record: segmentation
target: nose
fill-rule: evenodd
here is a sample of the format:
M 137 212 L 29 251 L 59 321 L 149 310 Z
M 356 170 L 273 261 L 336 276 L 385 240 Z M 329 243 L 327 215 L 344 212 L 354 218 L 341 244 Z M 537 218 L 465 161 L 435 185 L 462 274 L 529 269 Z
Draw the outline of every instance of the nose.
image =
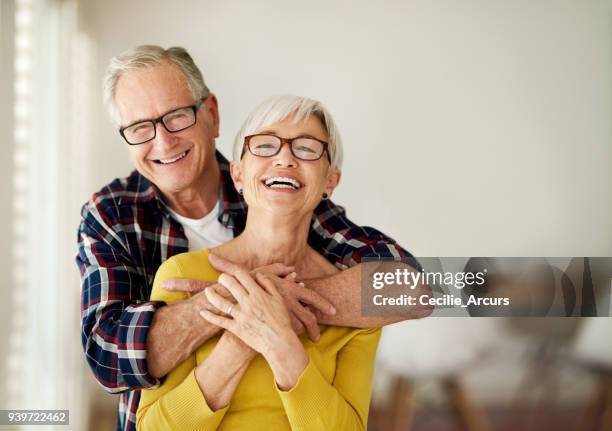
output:
M 177 136 L 172 133 L 167 131 L 163 124 L 160 122 L 155 124 L 156 130 L 156 135 L 153 141 L 156 145 L 164 146 L 169 147 L 174 146 L 177 140 Z
M 275 157 L 274 155 L 274 166 L 277 167 L 295 168 L 297 165 L 297 161 L 290 149 L 288 143 L 283 142 L 281 149 Z
M 290 145 L 283 143 L 280 152 L 274 156 L 273 166 L 278 167 L 297 167 L 297 161 L 291 152 Z

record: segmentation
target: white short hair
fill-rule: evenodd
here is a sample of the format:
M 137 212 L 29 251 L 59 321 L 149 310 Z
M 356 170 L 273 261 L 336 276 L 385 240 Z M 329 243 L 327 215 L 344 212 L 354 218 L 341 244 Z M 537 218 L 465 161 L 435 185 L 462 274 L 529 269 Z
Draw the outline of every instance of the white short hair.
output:
M 295 123 L 305 120 L 312 114 L 320 120 L 328 136 L 328 150 L 332 168 L 341 168 L 343 157 L 343 149 L 340 135 L 336 125 L 330 113 L 319 101 L 303 97 L 291 95 L 282 95 L 269 98 L 254 109 L 248 117 L 239 131 L 234 141 L 233 154 L 234 161 L 239 161 L 243 153 L 244 138 L 260 129 L 284 120 L 292 115 Z
M 158 65 L 165 61 L 169 61 L 178 67 L 185 76 L 190 91 L 196 100 L 205 99 L 210 92 L 205 83 L 201 72 L 188 52 L 183 47 L 172 47 L 167 49 L 154 45 L 142 45 L 119 54 L 111 59 L 104 78 L 103 94 L 105 104 L 113 121 L 118 125 L 120 124 L 119 114 L 115 102 L 115 91 L 118 80 L 125 72 Z

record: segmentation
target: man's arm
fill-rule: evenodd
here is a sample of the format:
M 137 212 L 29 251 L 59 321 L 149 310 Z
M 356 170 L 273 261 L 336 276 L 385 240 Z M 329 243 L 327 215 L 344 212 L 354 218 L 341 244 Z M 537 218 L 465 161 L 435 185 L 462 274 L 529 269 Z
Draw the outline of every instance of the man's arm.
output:
M 77 263 L 82 277 L 81 306 L 81 337 L 86 359 L 97 380 L 109 393 L 117 393 L 132 389 L 144 389 L 158 384 L 158 379 L 193 352 L 196 348 L 219 330 L 198 315 L 199 310 L 206 307 L 207 303 L 203 295 L 196 295 L 188 300 L 167 306 L 161 301 L 149 301 L 149 290 L 143 269 L 135 263 L 135 257 L 131 255 L 122 232 L 112 229 L 115 224 L 110 214 L 101 214 L 101 209 L 91 203 L 83 206 L 81 223 L 79 227 Z M 149 337 L 151 325 L 153 330 L 153 337 Z M 151 348 L 146 344 L 152 339 Z
M 147 367 L 150 374 L 156 378 L 160 378 L 164 376 L 178 364 L 184 360 L 196 350 L 203 343 L 219 332 L 219 328 L 204 320 L 198 313 L 203 309 L 211 309 L 202 291 L 188 299 L 178 301 L 159 308 L 154 314 L 146 340 L 146 347 Z
M 388 307 L 383 311 L 390 317 L 374 317 L 364 316 L 362 310 L 362 290 L 361 285 L 362 275 L 372 272 L 372 266 L 365 272 L 362 263 L 351 268 L 325 278 L 307 280 L 297 285 L 291 280 L 284 279 L 270 274 L 268 276 L 284 299 L 286 304 L 293 303 L 302 308 L 310 315 L 316 324 L 323 324 L 350 327 L 369 328 L 382 326 L 405 320 L 427 317 L 433 311 L 433 306 L 419 304 L 408 307 L 404 306 Z M 238 265 L 217 256 L 210 260 L 214 267 L 220 272 L 224 272 L 235 276 L 240 271 L 247 271 Z M 388 288 L 417 298 L 422 295 L 428 296 L 432 293 L 428 286 L 420 283 L 414 289 L 404 286 L 388 285 Z M 374 262 L 376 270 L 392 271 L 406 269 L 411 272 L 418 272 L 403 262 L 392 262 Z M 320 311 L 328 308 L 321 306 L 316 307 L 310 304 L 322 304 L 321 300 L 333 305 L 334 313 Z M 308 274 L 297 275 L 308 279 Z M 307 309 L 302 304 L 308 305 Z
M 367 260 L 386 261 L 385 265 L 390 265 L 416 273 L 422 268 L 417 260 L 394 240 L 376 229 L 366 226 L 359 226 L 349 220 L 344 209 L 327 199 L 321 201 L 315 210 L 308 243 L 338 268 L 344 271 L 329 277 L 307 281 L 306 285 L 327 299 L 336 307 L 337 313 L 333 316 L 326 316 L 316 313 L 320 323 L 333 324 L 339 326 L 369 327 L 385 325 L 409 319 L 427 317 L 431 312 L 433 307 L 420 305 L 402 310 L 401 316 L 396 309 L 393 317 L 363 317 L 361 300 L 362 290 L 362 262 Z M 409 295 L 429 295 L 431 292 L 428 286 L 420 284 Z M 300 277 L 308 278 L 308 274 L 299 274 Z
M 82 276 L 81 307 L 81 337 L 86 359 L 97 380 L 109 393 L 118 393 L 126 390 L 150 387 L 158 383 L 156 379 L 147 372 L 145 342 L 148 328 L 155 312 L 164 303 L 148 300 L 143 293 L 148 291 L 144 277 L 133 262 L 119 236 L 104 225 L 101 217 L 95 208 L 84 207 L 83 217 L 79 230 L 79 247 L 76 259 Z
M 369 328 L 383 326 L 405 320 L 423 318 L 431 314 L 434 306 L 424 305 L 417 305 L 409 307 L 403 307 L 401 314 L 396 310 L 397 314 L 391 317 L 372 317 L 364 316 L 362 310 L 362 265 L 360 264 L 325 278 L 304 281 L 306 286 L 327 299 L 334 305 L 337 311 L 336 315 L 325 315 L 313 309 L 317 317 L 318 322 L 322 324 L 362 328 Z M 421 295 L 429 295 L 431 292 L 428 286 L 421 284 L 414 289 L 410 291 L 410 295 L 417 297 Z M 410 270 L 417 272 L 412 267 L 404 266 Z M 403 265 L 399 262 L 396 266 Z M 396 287 L 390 286 L 390 290 Z

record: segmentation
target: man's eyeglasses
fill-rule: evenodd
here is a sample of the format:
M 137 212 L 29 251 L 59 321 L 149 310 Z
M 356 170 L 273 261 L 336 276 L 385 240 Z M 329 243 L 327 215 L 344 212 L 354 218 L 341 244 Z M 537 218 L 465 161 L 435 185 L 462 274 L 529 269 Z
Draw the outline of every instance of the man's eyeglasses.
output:
M 283 138 L 270 134 L 256 134 L 245 137 L 245 146 L 251 154 L 260 157 L 271 157 L 278 154 L 285 143 L 289 145 L 292 155 L 298 159 L 306 161 L 314 161 L 319 160 L 322 156 L 326 151 L 328 160 L 331 164 L 331 161 L 327 150 L 329 144 L 313 137 L 307 136 L 303 136 L 290 139 Z
M 175 109 L 155 119 L 142 121 L 120 128 L 119 132 L 126 142 L 130 145 L 137 145 L 142 144 L 154 139 L 156 136 L 156 126 L 160 122 L 168 132 L 173 133 L 181 131 L 193 126 L 196 122 L 196 114 L 205 100 L 203 98 L 194 105 Z

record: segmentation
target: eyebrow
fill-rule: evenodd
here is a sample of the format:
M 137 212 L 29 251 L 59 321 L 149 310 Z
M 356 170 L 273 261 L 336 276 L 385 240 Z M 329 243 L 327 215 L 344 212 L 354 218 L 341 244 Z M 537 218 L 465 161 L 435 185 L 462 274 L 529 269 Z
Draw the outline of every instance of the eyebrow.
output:
M 319 138 L 309 134 L 305 133 L 303 134 L 298 134 L 298 135 L 291 138 L 285 138 L 287 139 L 306 138 L 310 138 L 322 141 L 325 141 L 325 139 Z M 273 129 L 265 129 L 261 132 L 257 134 L 271 135 L 274 135 L 280 137 L 278 133 Z

